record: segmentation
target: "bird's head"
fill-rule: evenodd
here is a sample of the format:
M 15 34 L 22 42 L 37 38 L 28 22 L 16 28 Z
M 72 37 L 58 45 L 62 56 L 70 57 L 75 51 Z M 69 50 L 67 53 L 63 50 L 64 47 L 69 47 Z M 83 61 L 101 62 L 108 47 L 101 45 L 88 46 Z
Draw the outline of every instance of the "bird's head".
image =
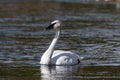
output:
M 51 23 L 46 29 L 47 30 L 51 29 L 60 30 L 61 28 L 61 22 L 59 20 L 55 20 L 52 22 Z

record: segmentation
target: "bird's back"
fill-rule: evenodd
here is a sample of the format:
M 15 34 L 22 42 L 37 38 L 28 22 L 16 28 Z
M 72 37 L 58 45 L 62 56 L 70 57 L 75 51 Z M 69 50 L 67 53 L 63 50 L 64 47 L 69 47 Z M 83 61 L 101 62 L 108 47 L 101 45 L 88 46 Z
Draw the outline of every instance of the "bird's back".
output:
M 81 63 L 80 62 L 79 56 L 77 54 L 73 53 L 70 51 L 57 50 L 55 51 L 54 52 L 51 58 L 51 64 L 56 65 L 73 65 Z

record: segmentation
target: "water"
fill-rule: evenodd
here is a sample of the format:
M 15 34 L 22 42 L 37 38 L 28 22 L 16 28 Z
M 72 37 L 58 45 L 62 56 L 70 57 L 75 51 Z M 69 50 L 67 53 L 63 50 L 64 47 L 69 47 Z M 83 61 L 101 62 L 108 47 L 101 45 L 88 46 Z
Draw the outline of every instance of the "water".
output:
M 3 80 L 81 80 L 118 80 L 120 77 L 120 21 L 120 13 L 119 2 L 115 3 L 107 2 L 102 1 L 98 2 L 94 0 L 76 0 L 75 2 L 71 0 L 57 0 L 53 1 L 47 0 L 25 0 L 27 1 L 22 0 L 18 1 L 18 0 L 4 1 L 0 1 L 0 79 Z M 63 23 L 63 28 L 62 32 L 61 37 L 56 46 L 56 49 L 70 50 L 78 54 L 84 58 L 79 65 L 73 66 L 52 66 L 48 67 L 46 66 L 42 66 L 38 63 L 42 54 L 48 47 L 54 35 L 54 31 L 47 31 L 43 30 L 48 26 L 51 21 L 56 19 L 60 19 Z

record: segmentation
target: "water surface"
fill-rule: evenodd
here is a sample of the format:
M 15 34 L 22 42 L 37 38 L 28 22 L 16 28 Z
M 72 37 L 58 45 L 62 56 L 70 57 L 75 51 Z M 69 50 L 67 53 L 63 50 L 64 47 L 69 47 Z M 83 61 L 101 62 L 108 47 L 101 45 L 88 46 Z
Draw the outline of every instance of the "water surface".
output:
M 86 0 L 86 2 L 83 0 L 76 0 L 75 2 L 66 0 L 58 0 L 54 1 L 46 0 L 42 1 L 34 0 L 18 1 L 10 0 L 12 1 L 0 1 L 0 58 L 0 79 L 3 80 L 60 80 L 89 80 L 87 79 L 94 80 L 116 80 L 120 78 L 120 41 L 120 11 L 118 5 L 119 4 L 107 2 L 102 1 L 98 2 L 94 0 Z M 58 19 L 62 21 L 63 25 L 61 37 L 56 46 L 56 49 L 69 50 L 74 52 L 78 54 L 84 58 L 79 65 L 73 66 L 51 66 L 49 67 L 40 65 L 39 62 L 41 56 L 48 47 L 54 35 L 54 31 L 45 31 L 44 29 L 49 25 L 51 21 L 56 20 L 54 19 Z

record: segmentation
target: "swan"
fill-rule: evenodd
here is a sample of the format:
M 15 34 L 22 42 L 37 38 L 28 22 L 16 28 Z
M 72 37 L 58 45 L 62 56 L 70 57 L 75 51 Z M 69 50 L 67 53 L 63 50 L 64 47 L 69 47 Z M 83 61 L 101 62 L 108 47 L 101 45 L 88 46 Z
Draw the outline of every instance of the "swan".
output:
M 67 65 L 75 65 L 80 63 L 80 59 L 79 55 L 76 54 L 70 51 L 56 50 L 54 50 L 56 44 L 59 38 L 61 31 L 61 21 L 57 20 L 56 20 L 52 22 L 51 23 L 46 29 L 46 30 L 53 29 L 57 32 L 56 33 L 54 37 L 52 42 L 51 43 L 49 47 L 44 53 L 41 58 L 40 63 L 42 65 L 60 65 L 58 66 L 64 65 L 62 66 Z

